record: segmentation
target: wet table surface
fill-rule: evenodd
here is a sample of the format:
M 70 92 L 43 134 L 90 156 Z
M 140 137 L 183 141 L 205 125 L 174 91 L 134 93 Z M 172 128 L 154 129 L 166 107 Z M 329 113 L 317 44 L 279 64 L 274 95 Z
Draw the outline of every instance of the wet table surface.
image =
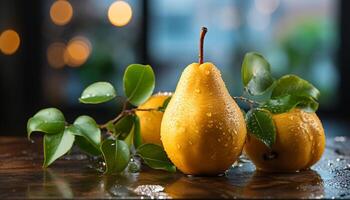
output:
M 41 169 L 42 158 L 42 144 L 38 138 L 35 143 L 28 142 L 25 138 L 13 137 L 0 137 L 0 199 L 37 198 L 139 198 L 248 198 L 350 198 L 350 138 L 342 137 L 328 138 L 326 150 L 321 160 L 310 170 L 286 174 L 270 174 L 255 171 L 254 165 L 244 158 L 228 170 L 224 176 L 216 177 L 191 177 L 178 173 L 169 173 L 150 169 L 143 167 L 141 173 L 126 173 L 122 175 L 104 175 L 97 171 L 90 159 L 78 153 L 73 153 L 57 161 L 49 169 Z

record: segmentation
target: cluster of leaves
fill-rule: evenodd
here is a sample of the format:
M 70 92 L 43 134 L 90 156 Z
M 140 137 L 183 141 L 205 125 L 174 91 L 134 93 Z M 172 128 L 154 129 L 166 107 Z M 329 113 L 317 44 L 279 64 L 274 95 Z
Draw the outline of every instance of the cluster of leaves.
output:
M 142 144 L 140 132 L 140 123 L 139 118 L 135 115 L 136 107 L 143 103 L 152 95 L 155 84 L 155 77 L 152 68 L 148 65 L 132 64 L 127 67 L 124 74 L 123 81 L 124 92 L 127 99 L 121 112 L 116 118 L 102 125 L 98 125 L 92 117 L 84 115 L 77 117 L 72 124 L 67 123 L 62 112 L 56 108 L 47 108 L 41 110 L 28 120 L 27 126 L 28 140 L 32 132 L 40 132 L 44 134 L 43 146 L 44 150 L 44 161 L 43 166 L 47 167 L 60 157 L 69 152 L 73 145 L 77 145 L 82 151 L 92 156 L 102 156 L 106 164 L 105 173 L 118 173 L 124 171 L 127 167 L 132 157 L 137 156 L 143 159 L 144 163 L 150 167 L 156 169 L 160 169 L 172 172 L 176 171 L 175 166 L 171 163 L 162 147 L 154 144 Z M 83 104 L 97 104 L 106 102 L 116 98 L 117 94 L 113 86 L 107 82 L 98 82 L 90 85 L 83 91 L 79 100 Z M 159 112 L 164 111 L 169 99 L 159 108 L 153 109 Z M 134 107 L 128 111 L 126 107 L 128 103 Z
M 275 142 L 276 136 L 276 129 L 272 117 L 273 114 L 285 113 L 295 108 L 299 108 L 308 112 L 315 112 L 318 108 L 318 100 L 320 93 L 318 89 L 308 82 L 297 76 L 289 74 L 283 76 L 276 80 L 271 73 L 270 65 L 266 59 L 261 55 L 254 52 L 250 52 L 245 55 L 242 65 L 242 81 L 244 86 L 244 90 L 251 96 L 258 96 L 265 95 L 269 97 L 264 101 L 255 106 L 251 106 L 251 108 L 246 115 L 246 119 L 247 127 L 250 133 L 270 147 Z

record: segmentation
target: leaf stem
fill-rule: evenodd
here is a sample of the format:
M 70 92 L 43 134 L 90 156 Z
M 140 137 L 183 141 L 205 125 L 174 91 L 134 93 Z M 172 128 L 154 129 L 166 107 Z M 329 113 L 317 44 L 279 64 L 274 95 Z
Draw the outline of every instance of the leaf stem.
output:
M 157 111 L 162 112 L 158 110 L 160 109 L 158 108 L 151 108 L 143 109 L 139 108 L 127 109 L 126 110 L 128 101 L 126 101 L 123 105 L 122 111 L 121 112 L 118 116 L 104 124 L 100 125 L 100 128 L 103 129 L 107 128 L 107 127 L 109 123 L 113 123 L 113 124 L 120 120 L 123 117 L 127 115 L 131 115 L 135 114 L 136 111 Z
M 235 100 L 239 100 L 248 104 L 251 108 L 255 105 L 259 105 L 259 103 L 255 101 L 254 101 L 242 96 L 238 96 L 237 98 L 237 96 L 233 96 L 233 97 Z
M 132 111 L 159 111 L 159 108 L 152 108 L 144 109 L 136 108 L 131 110 Z
M 110 122 L 114 123 L 121 119 L 125 114 L 125 109 L 126 111 L 128 101 L 125 101 L 123 105 L 121 113 L 118 114 L 120 115 L 118 115 L 113 119 L 101 125 L 100 126 L 101 130 L 102 129 L 108 128 L 107 127 Z

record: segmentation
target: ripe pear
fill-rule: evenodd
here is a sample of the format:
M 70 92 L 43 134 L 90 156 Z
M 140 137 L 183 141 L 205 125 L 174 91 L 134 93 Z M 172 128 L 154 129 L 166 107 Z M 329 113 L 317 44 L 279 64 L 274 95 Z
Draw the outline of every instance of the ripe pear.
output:
M 240 109 L 234 100 L 230 95 L 224 83 L 219 70 L 211 62 L 203 63 L 203 40 L 206 30 L 202 28 L 200 51 L 200 62 L 191 64 L 184 69 L 172 98 L 169 103 L 164 113 L 161 125 L 161 138 L 165 151 L 170 159 L 183 173 L 193 175 L 216 175 L 225 172 L 237 159 L 240 155 L 246 138 L 246 127 L 243 115 Z
M 142 141 L 145 143 L 151 143 L 155 144 L 162 145 L 160 138 L 160 127 L 163 115 L 163 112 L 157 111 L 158 110 L 154 110 L 152 111 L 136 111 L 136 115 L 139 117 L 140 121 L 141 133 Z M 156 109 L 162 106 L 163 106 L 164 101 L 172 95 L 172 93 L 168 92 L 161 92 L 152 96 L 144 103 L 137 108 L 140 109 Z

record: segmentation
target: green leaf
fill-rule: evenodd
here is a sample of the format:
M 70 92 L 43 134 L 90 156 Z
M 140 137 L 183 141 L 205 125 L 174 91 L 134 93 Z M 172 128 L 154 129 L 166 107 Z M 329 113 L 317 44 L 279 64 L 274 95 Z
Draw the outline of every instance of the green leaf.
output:
M 137 148 L 136 153 L 136 154 L 140 156 L 148 166 L 154 169 L 160 169 L 165 170 L 169 172 L 174 172 L 176 171 L 176 167 L 171 163 L 162 147 L 154 144 L 144 144 Z
M 115 132 L 118 137 L 118 139 L 123 140 L 129 135 L 133 126 L 134 122 L 134 116 L 132 115 L 126 115 L 117 122 L 114 127 L 115 127 Z
M 133 130 L 134 132 L 133 139 L 133 143 L 135 147 L 136 148 L 137 148 L 142 144 L 142 140 L 140 126 L 140 120 L 138 116 L 135 116 L 134 121 L 134 126 Z
M 65 131 L 73 135 L 78 136 L 82 136 L 83 134 L 79 128 L 74 125 L 69 125 L 69 126 L 65 128 Z
M 106 82 L 97 82 L 90 85 L 84 90 L 79 99 L 80 102 L 87 104 L 96 104 L 106 102 L 116 97 L 116 92 L 114 88 L 110 83 Z
M 83 137 L 77 136 L 75 139 L 75 143 L 79 148 L 80 149 L 84 152 L 88 154 L 93 156 L 97 156 L 101 155 L 101 153 L 100 149 L 98 149 L 85 138 Z
M 254 52 L 251 52 L 246 54 L 243 60 L 241 72 L 242 74 L 242 81 L 245 88 L 251 95 L 260 95 L 267 91 L 273 84 L 274 80 L 271 74 L 270 65 L 263 56 L 259 54 Z
M 165 99 L 161 107 L 158 108 L 159 111 L 164 112 L 165 112 L 165 110 L 167 107 L 172 97 L 173 96 L 170 96 L 166 99 Z
M 275 87 L 273 88 L 271 96 L 273 98 L 281 96 L 289 95 L 298 96 L 311 97 L 316 100 L 318 100 L 320 93 L 318 89 L 308 82 L 295 75 L 285 75 L 276 81 Z
M 129 149 L 132 149 L 133 145 L 133 141 L 134 133 L 133 135 L 134 131 L 134 125 L 133 128 L 131 130 L 129 135 L 124 139 L 122 140 L 128 145 Z
M 296 107 L 297 107 L 309 112 L 314 112 L 316 111 L 318 107 L 318 103 L 314 100 L 312 98 L 301 96 L 286 95 L 286 96 L 279 97 L 275 99 L 271 99 L 266 102 L 262 105 L 261 104 L 261 108 L 264 108 L 275 114 L 280 113 L 288 112 L 289 111 Z
M 65 130 L 58 134 L 51 135 L 47 134 L 44 137 L 44 143 L 43 141 L 44 149 L 44 162 L 43 167 L 47 167 L 51 164 L 57 159 L 67 153 L 71 148 L 73 144 L 75 138 L 73 134 L 72 135 L 69 129 L 65 129 Z
M 307 112 L 316 112 L 319 106 L 319 103 L 312 98 L 310 97 L 308 98 L 306 98 L 308 99 L 304 101 L 299 103 L 297 106 L 299 108 Z
M 79 136 L 76 139 L 76 143 L 79 147 L 79 148 L 88 153 L 92 155 L 99 155 L 101 154 L 100 150 L 101 136 L 101 132 L 98 125 L 97 124 L 94 119 L 88 116 L 83 115 L 79 117 L 74 121 L 73 125 L 81 131 L 75 133 Z
M 106 169 L 105 173 L 107 174 L 116 173 L 122 172 L 127 166 L 129 162 L 130 158 L 130 152 L 128 146 L 124 141 L 108 139 L 102 142 L 101 149 L 106 165 Z
M 276 130 L 272 117 L 271 113 L 269 111 L 262 109 L 251 109 L 246 115 L 246 121 L 249 132 L 268 146 L 270 147 L 275 143 L 276 135 Z
M 147 65 L 135 64 L 131 64 L 133 65 L 129 65 L 125 71 L 123 79 L 123 83 L 125 95 L 127 96 L 129 102 L 135 106 L 137 106 L 141 104 L 147 100 L 152 94 L 155 86 L 155 76 L 151 66 Z
M 27 123 L 27 127 L 28 139 L 29 139 L 32 132 L 37 131 L 43 132 L 49 134 L 57 134 L 63 131 L 65 126 L 65 120 L 64 116 L 61 111 L 55 108 L 45 108 L 47 109 L 43 109 L 36 113 L 33 117 L 29 119 Z

